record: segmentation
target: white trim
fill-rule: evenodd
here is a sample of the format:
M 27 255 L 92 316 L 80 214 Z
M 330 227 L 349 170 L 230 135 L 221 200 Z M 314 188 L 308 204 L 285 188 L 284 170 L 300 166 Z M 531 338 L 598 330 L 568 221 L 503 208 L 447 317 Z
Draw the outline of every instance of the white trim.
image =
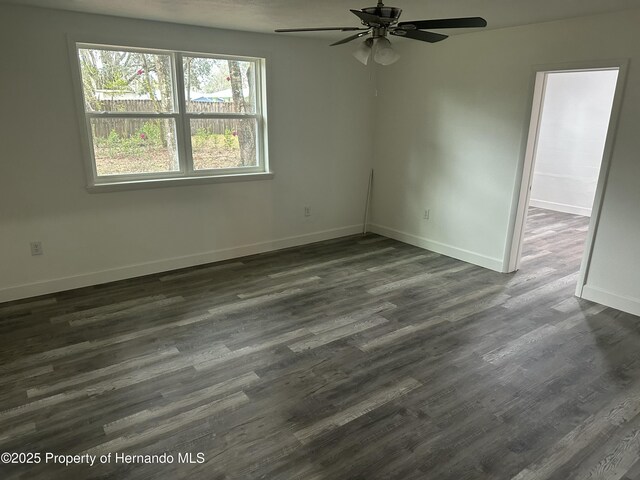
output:
M 193 167 L 192 148 L 190 131 L 187 129 L 188 125 L 188 121 L 185 115 L 186 106 L 183 63 L 182 52 L 173 52 L 173 66 L 172 71 L 174 90 L 174 96 L 177 102 L 177 109 L 180 114 L 175 120 L 176 126 L 177 146 L 180 168 L 185 170 L 185 176 L 192 176 L 194 171 Z
M 91 193 L 97 193 L 128 190 L 138 190 L 142 189 L 181 186 L 215 183 L 237 182 L 261 180 L 269 180 L 274 178 L 274 172 L 254 172 L 252 173 L 238 173 L 219 175 L 204 175 L 189 177 L 152 178 L 152 179 L 124 181 L 110 182 L 106 181 L 98 184 L 86 186 L 86 189 Z M 212 170 L 208 170 L 205 172 L 212 172 Z
M 256 120 L 260 120 L 260 114 L 227 113 L 216 113 L 194 112 L 188 112 L 183 115 L 190 120 L 217 119 L 236 119 L 240 120 L 250 118 L 252 118 Z M 117 114 L 113 114 L 113 116 L 117 116 Z
M 162 119 L 162 118 L 175 120 L 179 118 L 179 113 L 162 112 L 158 113 L 144 112 L 125 112 L 87 111 L 86 116 L 91 119 L 115 118 L 132 119 Z
M 618 76 L 601 165 L 584 253 L 576 287 L 576 296 L 582 297 L 583 288 L 586 283 L 602 207 L 617 129 L 618 120 L 621 112 L 629 59 L 615 59 L 548 65 L 540 65 L 532 67 L 535 80 L 532 96 L 530 114 L 530 122 L 527 127 L 526 147 L 521 164 L 522 168 L 516 178 L 514 196 L 518 195 L 519 199 L 517 203 L 512 204 L 511 224 L 508 239 L 511 243 L 506 250 L 505 271 L 510 272 L 517 270 L 519 264 L 534 167 L 535 153 L 539 123 L 541 119 L 544 94 L 544 84 L 547 74 L 553 73 L 618 69 Z
M 199 265 L 257 254 L 361 233 L 363 225 L 357 224 L 300 235 L 222 249 L 196 254 L 131 265 L 39 282 L 0 289 L 0 303 L 15 300 L 116 281 Z
M 523 153 L 524 160 L 522 169 L 516 177 L 520 177 L 520 181 L 516 184 L 518 199 L 515 209 L 515 216 L 510 232 L 511 246 L 504 251 L 509 254 L 504 263 L 504 270 L 511 272 L 518 270 L 521 254 L 521 250 L 527 216 L 527 209 L 531 192 L 531 187 L 533 179 L 533 161 L 535 157 L 537 146 L 538 132 L 542 115 L 543 103 L 546 85 L 546 76 L 544 72 L 536 72 L 534 76 L 534 84 L 531 105 L 528 114 L 530 118 L 525 149 Z
M 587 180 L 591 181 L 591 176 L 580 175 L 574 174 L 564 174 L 552 173 L 540 171 L 536 171 L 534 175 L 540 176 L 563 179 L 574 180 L 578 179 L 583 180 Z
M 626 312 L 635 315 L 640 316 L 640 299 L 623 296 L 588 285 L 584 285 L 582 292 L 582 298 L 594 302 Z
M 597 232 L 599 225 L 610 168 L 617 132 L 617 127 L 622 108 L 629 60 L 619 60 L 617 66 L 619 69 L 614 97 L 601 165 L 596 190 L 585 248 L 584 254 L 582 260 L 576 290 L 576 296 L 583 297 L 583 290 L 588 281 L 588 276 Z
M 431 251 L 499 272 L 503 273 L 503 263 L 502 259 L 490 257 L 474 252 L 419 236 L 380 225 L 376 224 L 369 224 L 369 231 L 381 235 Z
M 592 210 L 591 208 L 577 206 L 560 203 L 534 199 L 530 199 L 529 206 L 537 207 L 545 209 L 578 215 L 585 216 L 591 216 Z

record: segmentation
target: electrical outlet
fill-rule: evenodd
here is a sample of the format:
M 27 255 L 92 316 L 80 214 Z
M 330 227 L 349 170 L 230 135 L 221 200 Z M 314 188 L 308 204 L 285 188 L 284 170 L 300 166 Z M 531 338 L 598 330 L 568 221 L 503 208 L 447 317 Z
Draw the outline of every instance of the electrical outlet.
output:
M 311 211 L 309 206 L 305 206 L 304 209 L 304 216 L 307 217 L 311 216 Z
M 425 209 L 423 219 L 425 220 L 429 220 L 430 216 L 430 209 Z
M 43 253 L 42 242 L 38 241 L 33 241 L 35 242 L 30 242 L 30 248 L 32 257 L 33 256 L 43 255 Z

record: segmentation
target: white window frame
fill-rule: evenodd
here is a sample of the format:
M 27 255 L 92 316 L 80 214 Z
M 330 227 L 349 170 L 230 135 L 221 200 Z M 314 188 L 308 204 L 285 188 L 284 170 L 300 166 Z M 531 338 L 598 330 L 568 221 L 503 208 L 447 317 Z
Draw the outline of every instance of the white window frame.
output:
M 88 42 L 73 41 L 69 43 L 72 49 L 74 85 L 76 92 L 87 179 L 87 188 L 91 191 L 105 191 L 182 184 L 237 181 L 272 178 L 268 163 L 265 70 L 266 59 L 261 57 L 241 56 L 200 52 L 151 48 Z M 166 55 L 170 56 L 173 92 L 174 113 L 150 113 L 136 112 L 128 113 L 87 111 L 78 51 L 86 48 L 108 50 L 141 52 L 151 54 Z M 91 125 L 91 120 L 97 118 L 132 118 L 139 119 L 150 118 L 157 119 L 161 118 L 174 119 L 176 134 L 178 170 L 169 172 L 142 173 L 99 176 L 97 173 Z M 252 62 L 255 66 L 255 113 L 210 113 L 188 112 L 186 106 L 183 65 L 183 56 Z M 220 169 L 194 169 L 191 140 L 191 129 L 190 120 L 195 119 L 229 119 L 232 118 L 251 118 L 256 120 L 256 150 L 257 166 Z

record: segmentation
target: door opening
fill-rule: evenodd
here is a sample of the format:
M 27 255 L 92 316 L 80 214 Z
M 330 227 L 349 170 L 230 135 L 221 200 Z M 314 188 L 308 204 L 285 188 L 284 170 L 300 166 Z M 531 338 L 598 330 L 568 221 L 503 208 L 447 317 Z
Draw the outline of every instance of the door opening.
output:
M 566 253 L 568 262 L 575 266 L 577 286 L 576 294 L 580 296 L 586 279 L 593 240 L 599 217 L 617 115 L 622 91 L 620 79 L 624 64 L 594 68 L 566 69 L 551 69 L 537 72 L 528 140 L 520 190 L 520 196 L 507 271 L 514 271 L 525 267 L 528 259 L 541 257 L 553 251 L 560 254 Z

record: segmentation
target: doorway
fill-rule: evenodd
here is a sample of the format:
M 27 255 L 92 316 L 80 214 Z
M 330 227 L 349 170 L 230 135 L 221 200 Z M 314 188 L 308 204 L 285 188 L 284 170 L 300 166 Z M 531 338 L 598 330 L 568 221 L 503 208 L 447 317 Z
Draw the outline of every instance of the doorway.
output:
M 621 101 L 623 64 L 570 68 L 545 69 L 537 72 L 528 138 L 508 267 L 509 272 L 525 267 L 528 259 L 555 252 L 551 257 L 555 261 L 566 262 L 575 266 L 577 283 L 576 294 L 580 296 L 586 279 L 593 241 L 598 223 L 615 129 L 615 122 Z M 567 258 L 556 257 L 566 251 Z M 562 249 L 563 245 L 572 245 L 570 249 Z
M 545 85 L 534 160 L 532 185 L 529 206 L 542 209 L 590 217 L 600 170 L 613 102 L 618 73 L 618 69 L 551 72 L 545 75 Z

